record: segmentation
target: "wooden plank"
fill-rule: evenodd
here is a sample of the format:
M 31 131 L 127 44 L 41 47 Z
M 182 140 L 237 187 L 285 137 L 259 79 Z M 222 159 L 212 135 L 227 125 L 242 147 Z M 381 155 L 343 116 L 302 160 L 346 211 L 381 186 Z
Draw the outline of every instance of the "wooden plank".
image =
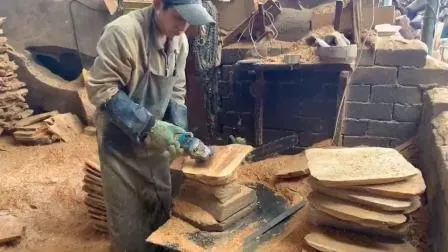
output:
M 364 225 L 369 225 L 375 227 L 389 227 L 401 225 L 408 220 L 404 214 L 377 211 L 367 208 L 361 207 L 356 204 L 341 200 L 313 191 L 308 197 L 308 199 L 311 205 L 318 210 L 342 220 L 353 222 Z
M 188 177 L 192 179 L 197 180 L 205 184 L 216 185 L 221 185 L 226 184 L 234 180 L 234 175 L 236 170 L 245 158 L 254 148 L 250 145 L 232 144 L 231 145 L 221 146 L 217 146 L 211 147 L 214 149 L 215 153 L 211 159 L 205 163 L 199 163 L 195 160 L 191 158 L 186 158 L 183 165 L 182 172 Z
M 69 142 L 75 140 L 83 131 L 83 126 L 80 120 L 76 115 L 69 113 L 61 114 L 55 115 L 49 118 L 44 121 L 49 124 L 48 130 L 54 134 L 58 136 L 65 142 Z
M 357 147 L 355 148 L 323 149 L 319 148 L 313 148 L 305 151 L 306 156 L 311 175 L 319 181 L 322 185 L 336 187 L 338 186 L 363 185 L 382 184 L 392 182 L 404 181 L 420 172 L 402 156 L 397 150 L 389 148 L 373 147 Z
M 376 195 L 343 189 L 326 187 L 319 184 L 316 180 L 311 178 L 310 183 L 314 191 L 316 191 L 329 196 L 345 200 L 362 205 L 376 209 L 380 210 L 389 211 L 402 211 L 407 209 L 411 207 L 412 202 L 410 200 L 400 199 L 394 199 Z
M 58 114 L 58 111 L 53 111 L 45 113 L 44 113 L 32 116 L 29 117 L 16 122 L 15 125 L 15 127 L 22 127 L 26 126 L 39 122 L 43 121 L 46 119 Z
M 399 252 L 417 252 L 417 249 L 410 244 L 406 242 L 400 243 L 393 243 L 381 242 L 375 239 L 365 237 L 354 234 L 347 235 L 342 233 L 330 232 L 325 232 L 321 230 L 317 230 L 305 236 L 305 240 L 307 244 L 320 251 L 327 252 L 388 252 L 392 251 Z

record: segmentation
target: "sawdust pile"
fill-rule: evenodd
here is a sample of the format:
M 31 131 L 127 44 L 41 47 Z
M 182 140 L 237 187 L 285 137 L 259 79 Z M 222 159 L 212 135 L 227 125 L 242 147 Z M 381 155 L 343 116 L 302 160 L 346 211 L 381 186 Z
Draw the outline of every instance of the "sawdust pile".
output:
M 30 147 L 24 146 L 18 146 L 12 138 L 1 136 L 0 141 L 0 158 L 1 162 L 0 169 L 1 178 L 0 189 L 0 209 L 6 210 L 23 221 L 26 226 L 25 235 L 17 245 L 0 249 L 7 252 L 18 251 L 91 251 L 95 252 L 108 251 L 109 243 L 106 237 L 97 233 L 93 228 L 85 206 L 83 202 L 84 194 L 82 190 L 83 168 L 83 162 L 86 158 L 97 160 L 97 143 L 95 137 L 81 135 L 77 140 L 70 143 L 59 143 L 51 145 Z
M 317 47 L 308 45 L 303 39 L 301 40 L 290 44 L 290 48 L 287 50 L 285 54 L 277 55 L 279 56 L 268 57 L 263 60 L 263 63 L 270 64 L 268 63 L 275 64 L 279 64 L 284 62 L 284 55 L 287 54 L 296 55 L 299 59 L 300 64 L 316 64 L 320 63 L 320 59 L 317 53 Z M 324 26 L 309 33 L 318 37 L 323 37 L 332 33 L 335 31 L 333 26 Z

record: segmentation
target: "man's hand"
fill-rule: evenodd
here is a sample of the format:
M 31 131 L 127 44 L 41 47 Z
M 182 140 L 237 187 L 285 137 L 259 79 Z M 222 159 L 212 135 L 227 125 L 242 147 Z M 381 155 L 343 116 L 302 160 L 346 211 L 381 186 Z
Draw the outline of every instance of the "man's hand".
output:
M 187 132 L 183 129 L 175 125 L 161 120 L 157 120 L 155 124 L 152 128 L 148 136 L 145 140 L 145 144 L 150 147 L 154 147 L 160 149 L 169 151 L 172 159 L 173 159 L 182 154 L 183 152 L 178 141 L 177 136 Z

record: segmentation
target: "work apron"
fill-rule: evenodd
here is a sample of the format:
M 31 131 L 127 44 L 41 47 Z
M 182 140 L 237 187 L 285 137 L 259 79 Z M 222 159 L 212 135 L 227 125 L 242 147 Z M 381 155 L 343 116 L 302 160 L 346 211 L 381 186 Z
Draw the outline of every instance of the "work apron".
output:
M 120 129 L 111 122 L 105 113 L 101 112 L 98 119 L 101 129 L 98 133 L 99 143 L 99 152 L 103 181 L 104 194 L 108 216 L 109 227 L 113 251 L 139 252 L 144 251 L 161 251 L 160 247 L 150 244 L 145 241 L 148 236 L 167 221 L 170 215 L 172 200 L 169 152 L 149 148 L 144 144 L 139 144 L 134 142 Z M 172 94 L 174 77 L 159 76 L 152 73 L 149 63 L 146 72 L 135 90 L 128 94 L 133 101 L 145 107 L 157 120 L 162 120 Z M 177 60 L 175 51 L 170 57 L 176 57 L 171 60 Z

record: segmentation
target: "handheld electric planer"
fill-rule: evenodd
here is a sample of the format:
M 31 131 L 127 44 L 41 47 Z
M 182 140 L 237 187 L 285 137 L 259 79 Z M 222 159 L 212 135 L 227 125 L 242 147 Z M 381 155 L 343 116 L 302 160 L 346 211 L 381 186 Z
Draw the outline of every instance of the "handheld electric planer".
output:
M 193 136 L 193 134 L 189 133 L 183 133 L 185 134 L 181 134 L 178 138 L 180 145 L 184 150 L 187 154 L 197 161 L 202 162 L 209 160 L 213 155 L 214 154 L 212 149 L 208 146 L 204 144 L 201 140 Z

